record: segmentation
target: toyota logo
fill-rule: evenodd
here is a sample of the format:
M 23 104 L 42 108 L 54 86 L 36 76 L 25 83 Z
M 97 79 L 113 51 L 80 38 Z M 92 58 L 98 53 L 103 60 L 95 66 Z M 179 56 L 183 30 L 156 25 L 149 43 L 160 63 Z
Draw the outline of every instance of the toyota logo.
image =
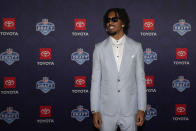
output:
M 41 114 L 42 114 L 46 115 L 50 113 L 50 109 L 45 108 L 41 110 Z
M 41 54 L 41 56 L 46 57 L 50 56 L 50 52 L 48 51 L 42 51 Z
M 178 107 L 177 110 L 177 112 L 181 112 L 179 113 L 185 112 L 185 108 L 183 107 Z
M 146 81 L 147 84 L 152 84 L 152 79 L 148 78 Z
M 9 27 L 14 27 L 15 23 L 12 21 L 5 21 L 4 24 L 4 26 Z
M 6 80 L 5 83 L 5 85 L 10 86 L 14 85 L 15 84 L 14 80 Z
M 177 55 L 183 57 L 181 56 L 186 56 L 187 55 L 186 51 L 179 51 L 178 50 Z
M 153 23 L 151 22 L 146 22 L 145 21 L 144 26 L 148 28 L 153 27 Z
M 82 85 L 85 84 L 85 80 L 81 79 L 77 79 L 79 80 L 76 80 L 76 84 L 78 85 Z
M 85 27 L 85 23 L 81 21 L 77 22 L 76 23 L 76 27 L 80 28 Z

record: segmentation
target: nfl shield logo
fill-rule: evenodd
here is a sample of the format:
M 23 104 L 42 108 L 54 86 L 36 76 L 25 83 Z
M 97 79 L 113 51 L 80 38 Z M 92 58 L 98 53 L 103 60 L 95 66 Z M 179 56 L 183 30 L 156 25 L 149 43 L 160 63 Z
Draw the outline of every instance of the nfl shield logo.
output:
M 6 110 L 1 112 L 0 115 L 0 120 L 3 120 L 9 124 L 10 124 L 17 119 L 19 119 L 19 112 L 15 110 L 13 110 L 13 107 L 7 107 L 7 109 Z
M 186 79 L 184 79 L 184 76 L 179 76 L 178 79 L 174 80 L 172 83 L 172 87 L 177 89 L 179 92 L 183 92 L 186 88 L 190 88 L 190 81 Z
M 144 50 L 144 61 L 146 64 L 150 64 L 155 60 L 157 60 L 157 53 L 152 51 L 150 48 L 147 48 L 145 52 Z
M 55 85 L 54 81 L 48 79 L 50 78 L 47 77 L 43 77 L 43 80 L 38 81 L 36 84 L 36 89 L 40 89 L 43 93 L 48 93 L 51 89 L 55 89 Z
M 78 52 L 73 52 L 71 55 L 71 60 L 74 61 L 80 65 L 82 65 L 84 62 L 89 60 L 89 54 L 88 53 L 83 51 L 84 50 L 80 48 L 76 51 Z
M 78 108 L 73 110 L 72 109 L 71 116 L 71 117 L 76 119 L 77 121 L 82 122 L 85 118 L 89 117 L 89 111 L 88 110 L 83 108 L 84 107 L 80 105 L 76 107 Z
M 48 19 L 42 19 L 42 22 L 36 24 L 36 31 L 40 31 L 42 34 L 46 36 L 47 35 L 52 31 L 55 31 L 55 25 L 53 23 L 49 22 L 48 23 Z
M 182 19 L 180 20 L 179 21 L 179 22 L 173 25 L 173 31 L 178 33 L 178 34 L 182 36 L 186 34 L 187 32 L 191 31 L 191 25 L 190 24 L 185 22 L 186 21 Z
M 11 48 L 8 49 L 4 52 L 0 54 L 0 61 L 4 61 L 6 64 L 11 65 L 17 61 L 19 61 L 19 54 L 18 53 L 13 51 L 13 49 L 9 49 Z
M 156 109 L 151 107 L 151 105 L 147 105 L 146 114 L 146 115 L 145 119 L 148 120 L 149 120 L 155 116 L 157 116 L 157 110 Z

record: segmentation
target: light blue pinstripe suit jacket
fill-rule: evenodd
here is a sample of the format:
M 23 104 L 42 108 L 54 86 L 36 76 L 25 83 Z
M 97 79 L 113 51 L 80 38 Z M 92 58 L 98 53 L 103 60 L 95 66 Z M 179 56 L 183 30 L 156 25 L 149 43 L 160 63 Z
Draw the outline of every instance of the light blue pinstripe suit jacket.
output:
M 141 44 L 137 42 L 126 36 L 124 46 L 122 60 L 119 73 L 117 67 L 113 53 L 112 45 L 112 41 L 109 37 L 103 41 L 95 45 L 93 56 L 93 64 L 92 73 L 91 88 L 90 95 L 91 111 L 97 111 L 104 115 L 109 115 L 113 116 L 114 115 L 119 114 L 123 116 L 135 115 L 139 109 L 145 111 L 146 107 L 146 102 L 147 98 L 146 95 L 146 91 L 145 74 L 144 69 L 143 52 Z

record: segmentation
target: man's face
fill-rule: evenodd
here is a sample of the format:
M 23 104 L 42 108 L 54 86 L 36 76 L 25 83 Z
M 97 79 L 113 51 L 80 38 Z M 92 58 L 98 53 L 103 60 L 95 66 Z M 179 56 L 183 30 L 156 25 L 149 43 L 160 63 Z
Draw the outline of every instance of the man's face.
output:
M 114 35 L 115 35 L 120 32 L 122 31 L 123 33 L 123 26 L 124 26 L 123 22 L 119 19 L 119 15 L 117 13 L 116 15 L 114 11 L 111 11 L 108 15 L 109 20 L 108 21 L 106 25 L 107 31 L 108 29 L 108 34 L 113 36 Z M 112 21 L 113 18 L 114 21 Z M 114 22 L 115 21 L 117 22 Z

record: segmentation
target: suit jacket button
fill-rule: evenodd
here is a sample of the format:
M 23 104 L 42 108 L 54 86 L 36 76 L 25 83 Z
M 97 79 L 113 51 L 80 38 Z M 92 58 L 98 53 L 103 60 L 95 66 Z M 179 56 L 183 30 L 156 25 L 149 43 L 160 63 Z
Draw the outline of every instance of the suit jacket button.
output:
M 120 92 L 120 90 L 117 91 Z
M 120 82 L 120 79 L 119 79 L 116 81 Z

